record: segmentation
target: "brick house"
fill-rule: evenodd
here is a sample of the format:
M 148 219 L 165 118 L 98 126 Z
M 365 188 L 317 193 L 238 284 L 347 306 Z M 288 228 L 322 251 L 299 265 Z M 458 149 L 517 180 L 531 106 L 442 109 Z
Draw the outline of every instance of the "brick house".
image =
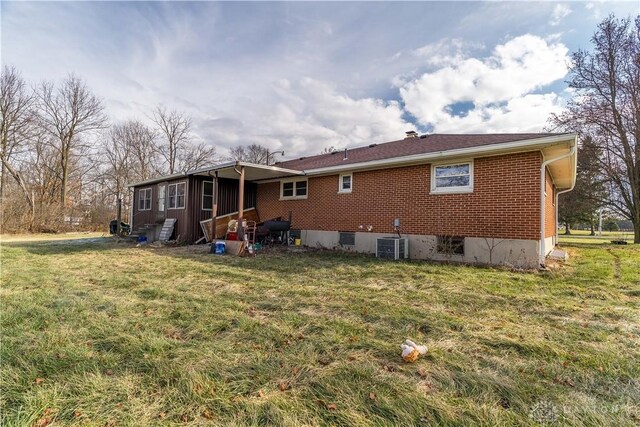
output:
M 303 245 L 342 249 L 375 253 L 376 238 L 393 234 L 394 219 L 400 222 L 400 234 L 408 239 L 410 258 L 513 265 L 530 267 L 539 265 L 556 244 L 557 195 L 573 188 L 575 183 L 577 138 L 575 134 L 438 134 L 418 136 L 415 132 L 408 132 L 406 139 L 281 162 L 271 166 L 232 162 L 182 174 L 158 178 L 133 185 L 135 205 L 132 210 L 132 227 L 170 217 L 176 218 L 176 235 L 190 243 L 203 236 L 199 221 L 226 215 L 224 221 L 240 212 L 263 220 L 292 217 L 292 229 L 299 230 Z

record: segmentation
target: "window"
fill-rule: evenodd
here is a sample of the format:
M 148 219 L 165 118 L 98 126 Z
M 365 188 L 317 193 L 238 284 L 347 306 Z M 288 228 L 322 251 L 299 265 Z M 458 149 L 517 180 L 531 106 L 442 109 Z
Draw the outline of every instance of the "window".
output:
M 351 246 L 355 245 L 355 233 L 353 232 L 339 232 L 339 243 L 341 246 L 348 245 L 346 246 Z
M 350 172 L 349 174 L 343 174 L 339 175 L 339 187 L 338 192 L 341 193 L 352 193 L 353 176 Z
M 213 181 L 203 181 L 202 200 L 202 210 L 211 211 L 213 204 Z
M 473 191 L 473 162 L 440 165 L 432 165 L 431 193 L 452 193 L 469 192 Z
M 164 212 L 165 210 L 166 194 L 166 187 L 164 184 L 158 186 L 158 211 L 160 212 Z
M 180 182 L 182 183 L 170 184 L 168 186 L 168 209 L 180 209 L 185 208 L 186 188 L 186 182 Z
M 308 183 L 306 179 L 301 180 L 281 181 L 281 199 L 302 199 L 307 198 L 307 187 Z
M 454 255 L 464 255 L 464 237 L 454 236 L 437 236 L 437 252 L 441 254 Z
M 152 189 L 151 188 L 148 188 L 144 189 L 140 189 L 139 192 L 139 201 L 138 210 L 141 211 L 147 210 L 151 210 Z

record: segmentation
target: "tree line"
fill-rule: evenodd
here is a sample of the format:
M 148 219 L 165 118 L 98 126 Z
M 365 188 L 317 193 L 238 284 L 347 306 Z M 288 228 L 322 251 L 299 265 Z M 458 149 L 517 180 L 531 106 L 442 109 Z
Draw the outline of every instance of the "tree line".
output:
M 1 163 L 0 192 L 3 231 L 57 231 L 77 226 L 103 228 L 113 216 L 117 199 L 122 199 L 125 213 L 131 202 L 127 184 L 164 174 L 170 174 L 202 167 L 216 162 L 216 149 L 208 144 L 194 142 L 191 133 L 191 118 L 184 113 L 159 105 L 149 112 L 147 123 L 134 119 L 116 123 L 109 122 L 103 101 L 92 92 L 81 78 L 72 74 L 59 83 L 45 81 L 29 86 L 15 67 L 4 66 L 0 76 L 0 159 Z

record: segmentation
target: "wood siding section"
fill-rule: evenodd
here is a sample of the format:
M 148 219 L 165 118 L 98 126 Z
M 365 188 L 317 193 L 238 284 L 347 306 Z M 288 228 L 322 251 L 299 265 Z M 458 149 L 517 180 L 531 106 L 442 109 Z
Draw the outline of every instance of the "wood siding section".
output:
M 168 209 L 168 203 L 165 201 L 166 213 L 166 218 L 173 218 L 177 220 L 175 225 L 173 238 L 190 243 L 194 242 L 203 236 L 199 221 L 211 218 L 211 210 L 202 210 L 202 195 L 203 183 L 213 179 L 205 176 L 186 176 L 179 179 L 134 188 L 134 200 L 132 229 L 140 228 L 148 224 L 162 224 L 164 220 L 158 218 L 158 196 L 159 186 L 182 182 L 186 182 L 186 197 L 184 209 Z M 238 180 L 219 178 L 218 183 L 218 216 L 223 215 L 237 211 L 238 191 Z M 152 187 L 152 209 L 148 211 L 138 211 L 138 204 L 139 190 Z M 250 182 L 245 182 L 245 209 L 256 207 L 257 184 Z M 168 197 L 168 187 L 164 194 Z

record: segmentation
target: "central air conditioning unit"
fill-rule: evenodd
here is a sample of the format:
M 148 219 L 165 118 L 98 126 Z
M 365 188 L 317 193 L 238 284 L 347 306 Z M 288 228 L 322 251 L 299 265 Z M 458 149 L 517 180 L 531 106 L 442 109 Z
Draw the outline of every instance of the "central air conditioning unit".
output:
M 405 259 L 409 257 L 409 243 L 407 238 L 395 237 L 381 237 L 376 239 L 376 257 L 386 259 L 392 259 L 394 260 Z

